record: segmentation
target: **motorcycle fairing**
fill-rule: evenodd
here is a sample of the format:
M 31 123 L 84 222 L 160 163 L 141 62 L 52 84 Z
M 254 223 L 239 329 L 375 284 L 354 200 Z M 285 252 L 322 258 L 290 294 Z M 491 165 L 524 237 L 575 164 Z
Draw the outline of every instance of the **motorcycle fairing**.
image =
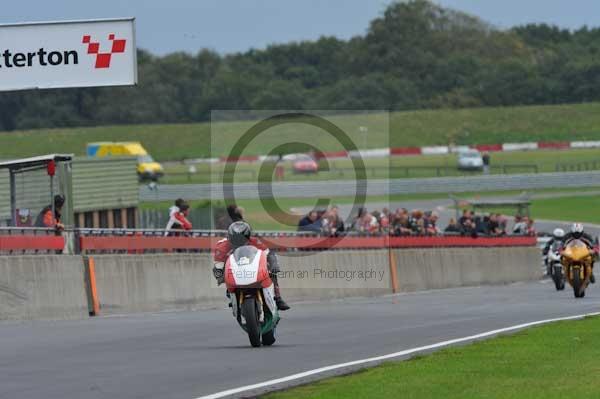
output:
M 242 287 L 246 287 L 266 285 L 271 283 L 268 271 L 266 258 L 267 253 L 252 246 L 244 246 L 235 250 L 229 257 L 226 263 L 225 270 L 225 282 L 228 290 L 232 292 L 237 288 Z

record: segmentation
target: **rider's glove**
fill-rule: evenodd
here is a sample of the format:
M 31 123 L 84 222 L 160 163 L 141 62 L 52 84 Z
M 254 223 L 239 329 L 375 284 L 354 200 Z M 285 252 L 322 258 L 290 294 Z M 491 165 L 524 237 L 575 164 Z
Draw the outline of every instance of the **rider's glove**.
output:
M 218 285 L 221 285 L 224 281 L 224 263 L 222 262 L 218 262 L 214 264 L 213 270 L 213 274 L 215 278 L 217 281 Z

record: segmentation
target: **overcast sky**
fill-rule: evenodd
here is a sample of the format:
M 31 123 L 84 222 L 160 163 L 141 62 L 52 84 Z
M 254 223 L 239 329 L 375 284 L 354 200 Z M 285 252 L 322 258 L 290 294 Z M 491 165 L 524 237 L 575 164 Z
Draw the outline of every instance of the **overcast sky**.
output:
M 311 39 L 315 39 L 322 35 L 332 35 L 343 38 L 364 34 L 368 27 L 369 21 L 380 15 L 390 0 L 148 0 L 111 0 L 93 1 L 71 0 L 28 0 L 3 1 L 0 22 L 13 22 L 132 16 L 137 18 L 138 46 L 159 54 L 180 50 L 195 52 L 202 48 L 209 48 L 224 54 L 254 48 L 264 48 L 267 44 Z M 531 22 L 546 22 L 569 28 L 577 28 L 585 24 L 589 26 L 600 26 L 600 0 L 438 0 L 437 3 L 474 14 L 499 27 L 506 27 Z

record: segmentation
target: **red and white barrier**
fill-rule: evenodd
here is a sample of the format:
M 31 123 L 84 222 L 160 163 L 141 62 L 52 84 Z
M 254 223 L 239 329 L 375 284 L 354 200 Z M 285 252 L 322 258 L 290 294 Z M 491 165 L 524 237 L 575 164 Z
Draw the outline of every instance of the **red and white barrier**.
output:
M 568 142 L 559 141 L 557 142 L 536 142 L 514 143 L 492 144 L 481 144 L 470 146 L 435 146 L 413 147 L 399 147 L 372 149 L 353 151 L 336 151 L 317 153 L 316 159 L 335 159 L 350 158 L 359 156 L 363 158 L 383 158 L 391 156 L 436 155 L 444 155 L 452 153 L 459 153 L 471 149 L 475 149 L 481 152 L 501 152 L 524 151 L 547 150 L 578 149 L 583 149 L 600 148 L 600 141 L 578 141 Z M 279 156 L 266 156 L 243 156 L 236 159 L 223 157 L 219 158 L 197 159 L 186 161 L 189 163 L 202 163 L 231 162 L 235 161 L 242 162 L 251 162 L 276 161 Z M 283 157 L 283 160 L 290 161 L 296 160 L 300 154 L 288 154 Z
M 570 143 L 570 148 L 576 149 L 579 148 L 600 148 L 600 141 L 575 141 Z

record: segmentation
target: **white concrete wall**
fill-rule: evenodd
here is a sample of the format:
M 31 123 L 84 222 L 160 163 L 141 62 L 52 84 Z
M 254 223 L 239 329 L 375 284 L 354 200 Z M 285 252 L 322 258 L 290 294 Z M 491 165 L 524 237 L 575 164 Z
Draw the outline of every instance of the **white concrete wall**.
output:
M 0 256 L 0 320 L 9 319 L 68 319 L 89 317 L 88 307 L 84 281 L 84 270 L 82 257 L 78 256 L 56 255 L 34 255 L 30 256 Z

